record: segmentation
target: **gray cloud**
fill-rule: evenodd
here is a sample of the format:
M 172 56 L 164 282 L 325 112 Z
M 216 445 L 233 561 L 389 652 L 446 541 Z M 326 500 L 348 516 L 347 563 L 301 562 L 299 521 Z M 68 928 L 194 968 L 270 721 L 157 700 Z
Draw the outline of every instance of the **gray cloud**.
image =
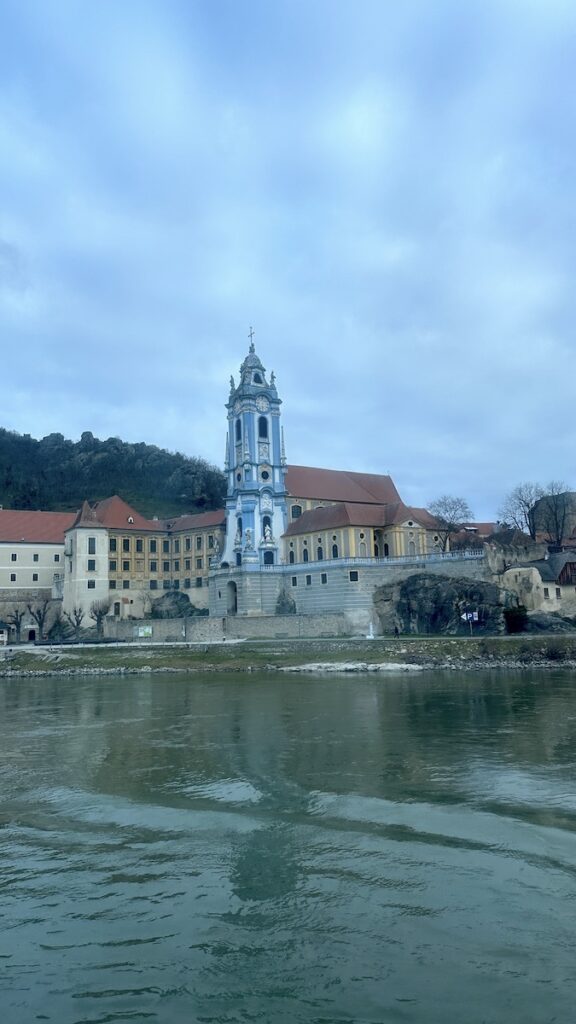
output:
M 187 4 L 182 0 L 94 5 L 62 0 L 58 5 L 4 3 L 0 39 L 0 332 L 12 359 L 0 385 L 4 426 L 40 436 L 55 429 L 76 438 L 84 430 L 142 440 L 222 462 L 227 381 L 245 354 L 250 322 L 264 363 L 277 371 L 290 460 L 392 473 L 405 500 L 423 504 L 444 491 L 465 495 L 479 517 L 492 517 L 507 489 L 520 479 L 574 479 L 573 384 L 576 362 L 573 340 L 574 108 L 569 102 L 576 64 L 576 12 L 566 0 L 546 4 L 508 0 L 467 4 L 416 0 L 397 9 L 378 3 Z

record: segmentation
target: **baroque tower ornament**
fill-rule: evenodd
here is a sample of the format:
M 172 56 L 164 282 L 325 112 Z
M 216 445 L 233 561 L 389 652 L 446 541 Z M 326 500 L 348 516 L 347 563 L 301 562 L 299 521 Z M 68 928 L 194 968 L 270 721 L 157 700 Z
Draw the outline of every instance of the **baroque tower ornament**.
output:
M 241 364 L 239 379 L 230 378 L 231 389 L 227 403 L 228 425 L 227 445 L 228 461 L 226 469 L 228 481 L 226 508 L 227 524 L 225 545 L 218 561 L 232 571 L 243 572 L 245 566 L 278 564 L 279 540 L 287 526 L 285 474 L 280 419 L 281 400 L 276 390 L 273 374 L 269 377 L 255 349 L 254 330 L 250 327 L 249 350 Z

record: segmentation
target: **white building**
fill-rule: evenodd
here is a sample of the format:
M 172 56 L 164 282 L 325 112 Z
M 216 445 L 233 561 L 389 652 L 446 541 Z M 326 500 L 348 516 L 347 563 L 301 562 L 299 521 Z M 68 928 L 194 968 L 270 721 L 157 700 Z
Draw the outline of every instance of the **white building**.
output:
M 75 519 L 75 513 L 52 512 L 0 509 L 0 599 L 3 603 L 36 598 L 40 593 L 44 596 L 61 596 L 64 568 L 64 535 Z

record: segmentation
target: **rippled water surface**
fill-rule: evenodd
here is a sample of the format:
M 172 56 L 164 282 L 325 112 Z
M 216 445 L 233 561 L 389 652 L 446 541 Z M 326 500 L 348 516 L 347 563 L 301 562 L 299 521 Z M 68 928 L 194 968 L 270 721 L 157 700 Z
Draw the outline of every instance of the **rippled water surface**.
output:
M 0 683 L 0 1020 L 5 1024 L 143 1021 L 230 1024 L 234 1022 L 419 1024 L 570 1024 L 576 1019 L 576 679 L 560 672 L 544 675 L 422 675 L 385 678 L 177 677 L 29 680 Z

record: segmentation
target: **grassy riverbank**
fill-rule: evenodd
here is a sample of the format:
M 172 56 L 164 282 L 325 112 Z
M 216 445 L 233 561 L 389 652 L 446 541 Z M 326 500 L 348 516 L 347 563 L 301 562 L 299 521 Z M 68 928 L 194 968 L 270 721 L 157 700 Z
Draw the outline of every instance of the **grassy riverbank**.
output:
M 110 645 L 102 646 L 15 648 L 0 653 L 0 677 L 60 674 L 170 672 L 236 672 L 294 670 L 320 665 L 344 671 L 373 671 L 396 667 L 459 669 L 469 670 L 483 668 L 576 665 L 576 635 L 488 637 L 484 638 L 414 637 L 363 639 L 273 640 L 262 642 L 251 641 L 200 645 L 171 644 L 155 645 Z

